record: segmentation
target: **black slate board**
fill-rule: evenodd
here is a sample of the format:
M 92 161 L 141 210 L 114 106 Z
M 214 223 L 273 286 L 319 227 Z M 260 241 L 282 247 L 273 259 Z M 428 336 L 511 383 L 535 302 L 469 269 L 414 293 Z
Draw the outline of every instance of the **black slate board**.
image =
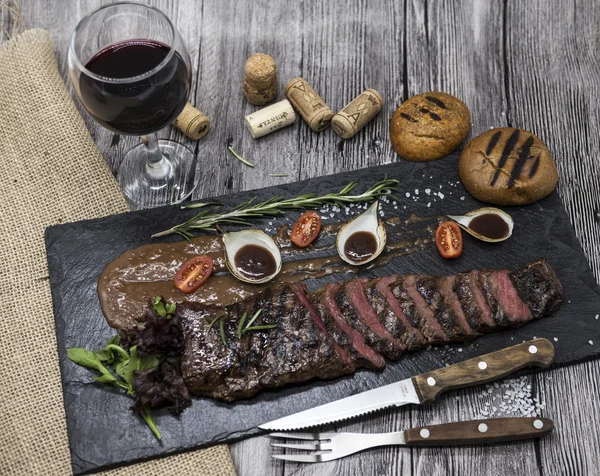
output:
M 365 276 L 381 276 L 395 273 L 450 274 L 471 269 L 502 267 L 515 270 L 536 257 L 548 258 L 564 286 L 566 301 L 555 318 L 539 320 L 520 329 L 487 335 L 468 345 L 457 345 L 409 354 L 399 362 L 389 364 L 382 373 L 360 371 L 354 376 L 327 382 L 315 382 L 263 392 L 253 399 L 229 405 L 206 399 L 196 399 L 179 419 L 159 412 L 156 419 L 164 440 L 159 443 L 141 420 L 130 413 L 131 402 L 118 391 L 91 382 L 91 373 L 66 359 L 67 347 L 99 348 L 115 332 L 107 326 L 101 312 L 96 292 L 97 280 L 105 265 L 125 251 L 150 242 L 150 235 L 181 222 L 192 214 L 177 207 L 132 212 L 100 219 L 53 226 L 46 230 L 46 242 L 73 472 L 77 474 L 218 443 L 230 442 L 258 434 L 258 424 L 346 396 L 536 337 L 557 338 L 555 366 L 595 357 L 600 351 L 600 321 L 594 318 L 600 311 L 600 292 L 558 195 L 554 193 L 545 199 L 527 207 L 509 209 L 516 223 L 513 236 L 504 243 L 492 245 L 480 242 L 465 234 L 465 251 L 457 261 L 442 260 L 434 247 L 394 260 L 385 267 L 365 272 Z M 458 154 L 427 164 L 401 161 L 388 165 L 218 198 L 222 203 L 235 204 L 254 196 L 259 200 L 276 195 L 293 196 L 307 192 L 325 193 L 338 190 L 351 180 L 367 186 L 387 175 L 400 181 L 398 210 L 387 205 L 386 216 L 460 214 L 482 206 L 467 193 L 459 182 L 457 170 Z M 274 228 L 283 219 L 257 220 L 257 227 L 266 227 L 270 220 Z M 310 287 L 340 279 L 339 275 L 308 283 Z M 425 188 L 444 193 L 444 199 L 426 194 Z M 344 214 L 338 214 L 329 221 L 344 221 Z M 179 240 L 168 236 L 165 241 Z

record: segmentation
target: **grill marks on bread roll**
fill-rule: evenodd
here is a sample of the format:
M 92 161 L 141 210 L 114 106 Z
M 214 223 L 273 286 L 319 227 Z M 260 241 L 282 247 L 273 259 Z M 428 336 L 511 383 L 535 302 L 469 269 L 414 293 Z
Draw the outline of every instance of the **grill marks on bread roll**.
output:
M 462 152 L 459 163 L 459 173 L 464 185 L 471 194 L 479 200 L 500 205 L 526 205 L 545 197 L 553 191 L 558 179 L 557 169 L 546 145 L 535 135 L 525 130 L 513 128 L 503 128 L 490 130 L 473 139 Z
M 466 105 L 456 97 L 440 92 L 427 92 L 413 97 L 404 102 L 394 113 L 390 122 L 390 134 L 392 145 L 396 152 L 405 159 L 415 161 L 428 161 L 438 159 L 447 155 L 457 148 L 467 135 L 470 125 L 470 114 Z

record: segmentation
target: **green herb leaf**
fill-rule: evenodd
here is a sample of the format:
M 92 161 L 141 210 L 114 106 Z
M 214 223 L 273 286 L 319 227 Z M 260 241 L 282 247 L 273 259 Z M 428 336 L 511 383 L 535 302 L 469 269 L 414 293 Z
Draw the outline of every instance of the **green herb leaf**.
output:
M 167 315 L 167 311 L 163 302 L 159 295 L 155 297 L 153 303 L 153 307 L 155 311 L 160 317 L 164 317 Z
M 256 320 L 262 312 L 262 309 L 257 310 L 250 320 L 246 326 L 246 329 L 250 327 Z
M 239 161 L 250 167 L 254 167 L 254 164 L 253 164 L 245 159 L 241 156 L 230 146 L 228 149 Z
M 223 345 L 227 347 L 227 343 L 225 335 L 224 327 L 224 323 L 222 319 L 220 321 L 220 333 L 223 344 Z
M 82 348 L 68 348 L 67 351 L 67 357 L 74 362 L 79 365 L 92 369 L 100 371 L 104 367 L 96 353 Z
M 245 321 L 247 317 L 247 312 L 244 312 L 242 315 L 240 320 L 238 324 L 237 331 L 238 338 L 241 338 L 243 333 L 243 326 Z
M 112 351 L 107 349 L 101 349 L 97 351 L 97 356 L 100 361 L 108 365 L 110 365 L 114 362 L 115 358 L 115 357 Z
M 217 315 L 210 323 L 205 335 L 207 336 L 210 331 L 215 323 L 216 323 L 216 321 L 223 317 L 226 314 L 223 312 L 221 312 L 217 314 Z
M 172 302 L 174 303 L 167 304 L 167 305 L 166 309 L 168 314 L 173 315 L 175 314 L 176 310 L 176 303 Z
M 108 344 L 105 349 L 105 350 L 109 351 L 113 351 L 120 355 L 121 360 L 122 359 L 129 359 L 130 357 L 129 353 L 125 350 L 122 346 L 113 344 Z
M 244 328 L 244 332 L 248 331 L 252 331 L 265 330 L 272 329 L 277 327 L 277 324 L 268 324 L 264 325 L 261 325 L 249 327 Z
M 154 421 L 149 408 L 148 405 L 145 405 L 141 413 L 141 415 L 156 437 L 159 441 L 162 439 L 161 435 Z
M 120 341 L 120 338 L 118 334 L 114 335 L 108 342 L 107 340 L 106 346 L 111 345 L 119 345 Z

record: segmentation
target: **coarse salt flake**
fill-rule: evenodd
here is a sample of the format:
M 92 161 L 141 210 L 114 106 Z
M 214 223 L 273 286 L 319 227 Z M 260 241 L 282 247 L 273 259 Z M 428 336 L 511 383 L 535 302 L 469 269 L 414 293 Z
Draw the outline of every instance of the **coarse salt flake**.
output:
M 425 193 L 428 195 L 430 195 L 431 191 L 430 187 L 429 189 L 428 187 L 426 190 L 425 188 Z
M 593 345 L 593 341 L 591 340 L 590 340 L 587 342 L 591 345 Z
M 445 195 L 441 192 L 438 192 L 438 197 L 439 195 L 440 199 L 444 199 Z
M 405 195 L 407 198 L 410 197 L 410 193 L 408 192 L 406 192 Z

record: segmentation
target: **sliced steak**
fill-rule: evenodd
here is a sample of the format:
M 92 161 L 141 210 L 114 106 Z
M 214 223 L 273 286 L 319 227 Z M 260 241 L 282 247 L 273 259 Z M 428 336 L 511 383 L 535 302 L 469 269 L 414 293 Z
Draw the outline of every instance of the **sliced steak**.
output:
M 446 277 L 426 277 L 422 276 L 416 278 L 415 287 L 422 298 L 445 333 L 449 341 L 464 341 L 473 337 L 473 332 L 465 319 L 457 299 L 452 290 L 454 282 L 454 276 Z
M 494 293 L 494 286 L 492 280 L 493 270 L 485 270 L 476 272 L 478 286 L 481 291 L 496 327 L 501 328 L 511 327 L 511 323 L 509 319 L 501 305 L 498 301 Z
M 520 298 L 509 276 L 508 271 L 504 270 L 493 271 L 488 273 L 492 292 L 494 296 L 504 311 L 510 325 L 519 326 L 533 319 L 530 311 Z
M 510 273 L 510 277 L 515 286 L 518 295 L 531 312 L 534 318 L 539 318 L 548 316 L 558 311 L 564 299 L 563 289 L 561 284 L 553 269 L 547 261 L 543 259 L 539 259 L 529 263 L 524 267 L 519 270 Z
M 468 273 L 459 273 L 456 277 L 453 289 L 458 298 L 463 312 L 471 328 L 478 333 L 485 333 L 490 332 L 496 329 L 497 325 L 492 317 L 491 312 L 480 287 L 478 283 L 478 271 L 472 271 Z
M 393 336 L 403 342 L 406 349 L 411 350 L 416 350 L 422 347 L 426 343 L 425 339 L 419 330 L 412 326 L 390 289 L 389 285 L 397 279 L 396 275 L 369 281 L 365 287 L 368 299 L 375 310 L 379 319 L 389 332 Z
M 354 368 L 354 364 L 347 354 L 335 341 L 328 332 L 325 324 L 323 321 L 321 316 L 310 301 L 308 297 L 308 292 L 305 286 L 301 284 L 292 284 L 290 287 L 299 301 L 308 311 L 311 318 L 320 331 L 327 336 L 334 350 L 343 361 L 353 368 Z
M 421 347 L 425 341 L 420 332 L 412 326 L 400 308 L 397 301 L 389 289 L 388 284 L 394 280 L 397 276 L 391 276 L 367 281 L 364 286 L 367 299 L 374 311 L 377 318 L 394 339 L 399 340 L 405 350 L 415 350 Z
M 192 394 L 199 396 L 206 396 L 226 401 L 231 401 L 252 396 L 262 388 L 277 387 L 288 383 L 301 382 L 314 378 L 333 378 L 353 372 L 354 367 L 337 352 L 329 336 L 321 331 L 308 310 L 287 287 L 279 288 L 268 288 L 255 299 L 221 309 L 210 308 L 199 305 L 188 306 L 183 312 L 186 345 L 182 359 L 182 369 L 186 385 Z M 245 332 L 240 340 L 237 335 L 238 324 L 244 311 L 248 316 L 247 321 L 260 308 L 262 313 L 254 324 L 276 324 L 277 328 Z M 219 312 L 226 312 L 222 319 L 226 345 L 222 341 L 219 321 L 208 331 L 209 324 Z
M 449 341 L 448 337 L 423 298 L 416 288 L 416 283 L 418 276 L 411 275 L 400 276 L 390 284 L 390 288 L 401 309 L 413 327 L 416 327 L 424 337 L 427 344 L 442 343 Z
M 336 293 L 340 290 L 340 284 L 331 284 L 324 287 L 321 291 L 310 294 L 311 301 L 324 320 L 328 332 L 334 339 L 336 343 L 342 347 L 357 368 L 361 367 L 365 367 L 373 369 L 383 369 L 385 366 L 385 361 L 381 355 L 367 345 L 362 334 L 352 327 L 339 308 L 335 298 Z
M 338 304 L 342 313 L 353 326 L 356 321 L 354 315 L 366 330 L 362 331 L 366 343 L 375 350 L 387 358 L 393 360 L 398 360 L 404 352 L 405 347 L 401 341 L 393 337 L 379 320 L 375 311 L 369 302 L 366 295 L 364 286 L 367 281 L 366 277 L 348 281 L 342 288 L 345 298 L 340 298 Z

